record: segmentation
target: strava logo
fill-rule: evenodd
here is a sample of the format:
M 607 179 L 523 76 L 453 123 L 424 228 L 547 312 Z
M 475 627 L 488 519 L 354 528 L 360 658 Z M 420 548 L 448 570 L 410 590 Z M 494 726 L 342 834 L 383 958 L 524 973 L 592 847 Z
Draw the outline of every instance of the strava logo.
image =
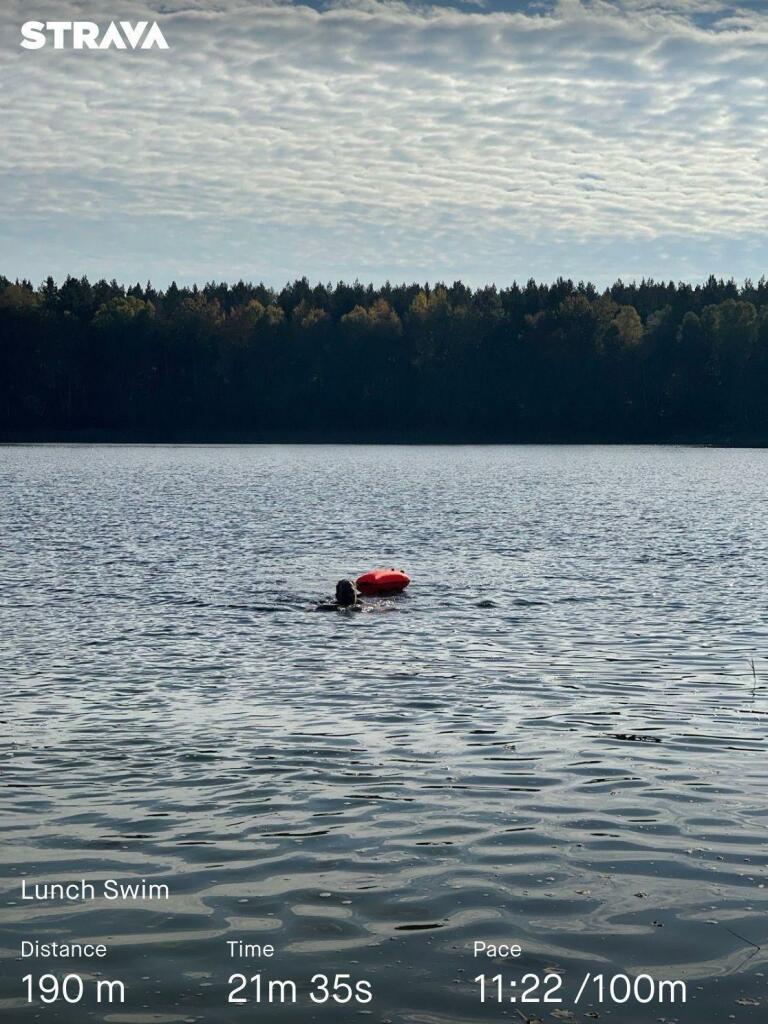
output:
M 21 47 L 28 49 L 39 49 L 49 45 L 54 49 L 94 49 L 103 50 L 111 48 L 124 50 L 149 49 L 155 48 L 167 50 L 169 46 L 156 22 L 139 21 L 134 24 L 127 21 L 111 22 L 103 32 L 97 23 L 88 21 L 27 21 L 21 28 Z

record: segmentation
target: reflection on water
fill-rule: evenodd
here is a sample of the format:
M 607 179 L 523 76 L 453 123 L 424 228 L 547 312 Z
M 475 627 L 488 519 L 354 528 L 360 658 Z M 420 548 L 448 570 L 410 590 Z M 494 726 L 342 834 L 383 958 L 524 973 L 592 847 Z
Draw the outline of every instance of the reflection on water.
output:
M 126 983 L 125 1009 L 47 1007 L 48 1020 L 136 1022 L 371 1019 L 403 1024 L 522 1019 L 516 1007 L 481 1007 L 473 977 L 500 964 L 474 962 L 467 948 L 474 939 L 521 943 L 525 955 L 504 972 L 562 970 L 572 994 L 586 971 L 641 973 L 688 982 L 687 1006 L 538 1006 L 525 1011 L 541 1020 L 716 1021 L 763 1019 L 768 999 L 766 735 L 768 683 L 765 637 L 768 452 L 644 448 L 108 447 L 0 448 L 0 637 L 3 679 L 1 828 L 3 969 L 0 996 L 4 1020 L 38 1019 L 22 1001 L 20 940 L 105 941 L 112 952 L 97 969 Z M 300 981 L 321 970 L 371 978 L 377 998 L 363 1009 L 226 1006 L 227 978 L 244 965 L 226 956 L 230 938 L 273 943 L 279 952 L 268 971 Z M 170 904 L 20 904 L 20 876 L 32 881 L 145 877 L 170 882 Z M 317 615 L 308 610 L 342 576 L 391 561 L 407 568 L 414 584 L 387 614 Z M 72 966 L 37 960 L 35 970 Z

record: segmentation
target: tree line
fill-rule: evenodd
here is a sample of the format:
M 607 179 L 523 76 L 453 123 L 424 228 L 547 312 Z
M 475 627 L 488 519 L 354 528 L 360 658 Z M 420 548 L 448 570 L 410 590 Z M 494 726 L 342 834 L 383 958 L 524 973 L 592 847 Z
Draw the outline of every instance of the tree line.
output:
M 59 285 L 50 277 L 41 286 L 0 276 L 0 438 L 7 440 L 72 438 L 144 440 L 683 441 L 764 443 L 768 435 L 768 283 L 711 278 L 703 284 L 620 280 L 605 290 L 571 280 L 473 289 L 461 283 L 426 285 L 311 284 L 302 278 L 279 290 L 244 282 L 164 289 L 69 277 Z

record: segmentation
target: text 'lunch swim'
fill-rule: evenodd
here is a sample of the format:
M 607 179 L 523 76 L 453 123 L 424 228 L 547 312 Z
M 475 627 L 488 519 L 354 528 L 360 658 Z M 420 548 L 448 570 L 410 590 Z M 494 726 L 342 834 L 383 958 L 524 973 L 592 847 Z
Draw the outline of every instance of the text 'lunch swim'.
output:
M 84 902 L 100 899 L 116 901 L 160 901 L 169 900 L 169 885 L 162 883 L 149 883 L 143 877 L 140 881 L 130 882 L 107 879 L 92 883 L 82 879 L 69 882 L 37 882 L 28 884 L 26 880 L 21 881 L 21 899 L 29 901 L 59 901 Z

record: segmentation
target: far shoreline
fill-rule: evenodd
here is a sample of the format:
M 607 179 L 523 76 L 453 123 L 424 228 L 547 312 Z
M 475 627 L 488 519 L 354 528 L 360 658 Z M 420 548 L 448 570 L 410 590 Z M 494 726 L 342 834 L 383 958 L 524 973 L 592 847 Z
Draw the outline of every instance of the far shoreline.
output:
M 236 432 L 212 430 L 208 431 L 125 431 L 106 429 L 0 431 L 0 446 L 49 445 L 109 445 L 227 446 L 251 445 L 426 446 L 510 446 L 543 447 L 547 446 L 676 447 L 739 449 L 763 449 L 768 447 L 768 437 L 730 435 L 725 437 L 673 435 L 624 437 L 584 434 L 569 436 L 489 436 L 480 432 L 476 434 L 407 431 L 339 432 L 273 431 Z

